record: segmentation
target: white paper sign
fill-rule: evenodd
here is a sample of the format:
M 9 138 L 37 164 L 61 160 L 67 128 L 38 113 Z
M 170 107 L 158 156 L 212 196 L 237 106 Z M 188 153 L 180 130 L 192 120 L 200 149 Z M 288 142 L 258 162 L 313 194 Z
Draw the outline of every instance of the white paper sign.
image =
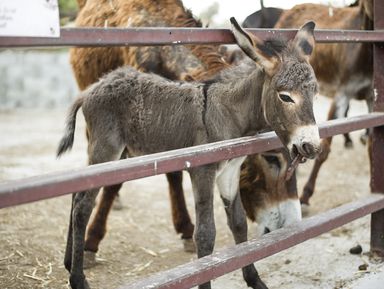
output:
M 59 9 L 58 6 L 58 0 L 0 0 L 0 36 L 19 36 L 42 37 L 60 37 Z

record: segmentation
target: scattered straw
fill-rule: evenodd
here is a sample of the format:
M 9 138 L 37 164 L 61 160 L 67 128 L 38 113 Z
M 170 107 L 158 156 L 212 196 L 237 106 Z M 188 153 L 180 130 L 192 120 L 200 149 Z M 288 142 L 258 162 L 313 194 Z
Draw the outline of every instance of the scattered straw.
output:
M 171 250 L 167 249 L 163 249 L 159 251 L 159 254 L 163 254 L 168 252 Z
M 16 254 L 12 253 L 11 254 L 5 257 L 1 258 L 0 257 L 0 261 L 3 261 L 8 259 L 14 256 Z
M 37 256 L 35 259 L 37 264 L 41 267 L 43 267 L 43 265 L 38 258 Z
M 148 254 L 152 256 L 157 257 L 158 255 L 157 253 L 152 250 L 142 247 L 139 248 L 141 249 Z
M 30 275 L 25 273 L 22 275 L 24 276 L 31 279 L 43 282 L 45 282 L 45 279 L 34 275 Z
M 46 274 L 48 277 L 52 272 L 52 263 L 49 263 L 48 266 L 48 270 Z
M 142 271 L 148 267 L 154 262 L 152 260 L 144 264 L 140 264 L 136 265 L 136 267 L 131 271 L 126 274 L 126 275 L 130 276 L 128 275 L 134 275 L 134 274 Z

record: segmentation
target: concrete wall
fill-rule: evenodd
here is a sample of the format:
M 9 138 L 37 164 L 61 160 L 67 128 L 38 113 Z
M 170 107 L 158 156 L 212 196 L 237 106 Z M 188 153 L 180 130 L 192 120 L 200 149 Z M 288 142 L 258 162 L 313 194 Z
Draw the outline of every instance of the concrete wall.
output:
M 78 89 L 69 62 L 69 55 L 67 50 L 6 50 L 0 52 L 0 109 L 27 108 L 54 108 L 67 107 L 76 96 Z

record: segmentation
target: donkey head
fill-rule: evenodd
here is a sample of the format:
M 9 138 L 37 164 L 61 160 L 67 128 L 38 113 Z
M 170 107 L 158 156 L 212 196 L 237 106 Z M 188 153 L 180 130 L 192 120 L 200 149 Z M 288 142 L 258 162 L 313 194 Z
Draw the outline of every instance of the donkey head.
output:
M 257 222 L 257 231 L 259 235 L 272 231 L 291 224 L 301 220 L 301 210 L 299 198 L 298 198 L 295 175 L 288 181 L 285 180 L 285 171 L 287 170 L 289 157 L 285 150 L 276 150 L 248 156 L 242 165 L 240 180 L 240 191 L 242 203 L 247 215 L 250 220 Z
M 313 112 L 313 97 L 317 94 L 318 86 L 314 72 L 309 62 L 309 58 L 313 50 L 315 41 L 313 34 L 315 22 L 308 22 L 299 30 L 294 39 L 288 42 L 277 40 L 269 40 L 263 41 L 243 30 L 233 18 L 231 19 L 233 33 L 237 43 L 244 52 L 265 71 L 265 79 L 261 98 L 261 102 L 265 120 L 276 133 L 293 158 L 299 155 L 305 158 L 313 158 L 320 152 L 320 139 Z

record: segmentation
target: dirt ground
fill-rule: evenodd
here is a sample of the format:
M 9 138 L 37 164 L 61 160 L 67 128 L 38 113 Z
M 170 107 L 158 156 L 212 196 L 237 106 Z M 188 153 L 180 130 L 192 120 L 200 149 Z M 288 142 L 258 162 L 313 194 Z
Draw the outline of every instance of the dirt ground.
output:
M 85 271 L 92 288 L 112 288 L 192 260 L 195 255 L 183 252 L 182 243 L 172 227 L 165 176 L 157 176 L 125 183 L 121 194 L 124 210 L 113 211 L 109 220 L 109 230 L 98 255 L 99 265 Z M 67 284 L 68 274 L 63 265 L 63 260 L 70 203 L 70 195 L 57 198 L 0 210 L 0 289 L 69 288 Z M 369 216 L 356 221 L 256 263 L 260 275 L 270 288 L 356 288 L 360 279 L 367 276 L 382 276 L 384 265 L 371 262 L 365 253 L 369 251 Z M 57 161 L 55 157 L 56 146 L 63 130 L 65 110 L 13 110 L 0 112 L 0 182 L 55 171 L 82 167 L 86 162 L 84 124 L 80 115 L 76 133 L 74 150 Z M 309 208 L 309 216 L 327 210 L 369 194 L 369 170 L 366 149 L 359 141 L 360 131 L 352 134 L 354 148 L 347 150 L 343 148 L 343 139 L 340 135 L 334 139 L 331 155 L 320 174 L 316 192 Z M 233 244 L 226 222 L 225 214 L 220 199 L 216 197 L 215 202 L 217 231 L 216 250 Z M 239 270 L 214 281 L 213 288 L 246 288 Z M 299 166 L 299 190 L 303 186 L 312 162 Z M 190 211 L 193 216 L 193 202 L 189 177 L 185 173 L 186 196 Z M 319 119 L 323 119 L 328 102 L 320 97 L 317 101 Z M 360 243 L 363 248 L 363 255 L 350 255 L 349 248 Z M 363 104 L 353 103 L 352 113 L 358 113 L 365 109 Z M 358 270 L 360 264 L 368 264 L 367 272 Z M 250 224 L 250 235 L 255 232 L 256 224 Z

